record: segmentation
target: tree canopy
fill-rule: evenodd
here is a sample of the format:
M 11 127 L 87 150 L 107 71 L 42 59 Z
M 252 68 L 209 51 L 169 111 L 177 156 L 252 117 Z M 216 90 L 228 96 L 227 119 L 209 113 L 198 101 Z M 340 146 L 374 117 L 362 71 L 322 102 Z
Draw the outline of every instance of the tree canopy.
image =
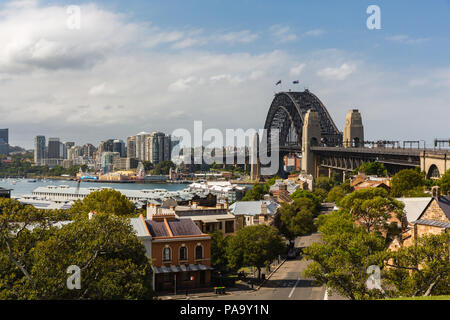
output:
M 168 160 L 167 160 L 154 165 L 154 169 L 152 170 L 152 174 L 157 175 L 168 175 L 171 168 L 175 170 L 176 166 L 172 161 Z
M 237 269 L 244 266 L 252 266 L 258 268 L 258 279 L 260 276 L 261 268 L 271 261 L 278 257 L 278 255 L 284 252 L 285 248 L 285 244 L 277 229 L 273 227 L 265 225 L 255 225 L 242 228 L 230 238 L 227 248 L 227 255 L 230 267 Z
M 280 231 L 286 238 L 292 242 L 296 237 L 306 235 L 314 231 L 315 229 L 313 221 L 315 213 L 314 212 L 314 204 L 312 200 L 306 197 L 302 197 L 294 200 L 293 204 L 286 203 L 282 203 L 281 207 L 279 210 L 275 219 L 275 224 Z
M 422 191 L 425 184 L 424 178 L 421 173 L 417 170 L 413 169 L 405 169 L 400 171 L 394 175 L 391 182 L 392 184 L 391 192 L 394 197 L 407 197 L 428 196 Z
M 366 271 L 369 266 L 374 265 L 381 265 L 382 258 L 377 255 L 385 249 L 385 243 L 383 239 L 376 234 L 367 232 L 364 228 L 356 226 L 353 222 L 350 214 L 342 211 L 338 211 L 326 216 L 322 216 L 319 220 L 319 230 L 322 234 L 323 243 L 316 243 L 312 245 L 304 250 L 305 256 L 312 261 L 308 266 L 304 273 L 305 277 L 313 277 L 319 284 L 324 285 L 332 289 L 339 294 L 352 300 L 361 299 L 379 298 L 383 295 L 377 290 L 369 290 L 365 284 L 368 278 Z
M 124 195 L 117 190 L 109 189 L 105 189 L 92 192 L 82 200 L 77 200 L 68 211 L 75 215 L 81 215 L 86 217 L 91 210 L 98 213 L 106 213 L 124 217 L 131 217 L 136 215 L 136 209 L 132 202 Z
M 326 199 L 327 202 L 337 203 L 338 202 L 343 198 L 345 197 L 346 193 L 346 192 L 343 187 L 339 186 L 334 186 L 329 192 Z
M 377 162 L 364 162 L 356 169 L 355 169 L 353 173 L 356 174 L 359 172 L 363 172 L 367 175 L 374 175 L 384 177 L 388 176 L 387 175 L 387 171 L 383 163 Z
M 449 194 L 450 190 L 450 169 L 446 171 L 438 182 L 439 187 L 440 186 L 442 194 L 447 195 L 445 194 Z
M 314 216 L 315 215 L 319 213 L 321 205 L 323 199 L 319 196 L 307 190 L 298 189 L 290 195 L 291 199 L 293 200 L 301 198 L 306 198 L 311 200 L 313 205 L 312 208 Z
M 385 260 L 386 267 L 383 276 L 387 281 L 395 286 L 395 290 L 390 294 L 396 296 L 424 296 L 449 294 L 450 290 L 450 262 L 449 258 L 450 252 L 450 233 L 445 233 L 437 235 L 426 235 L 419 238 L 415 246 L 404 247 L 395 252 L 387 252 Z
M 118 217 L 107 214 L 98 214 L 91 220 L 79 215 L 75 220 L 56 223 L 57 220 L 65 220 L 56 212 L 39 210 L 10 199 L 0 199 L 0 299 L 138 299 L 151 298 L 150 264 L 145 255 L 145 249 L 137 238 L 128 222 Z M 67 268 L 71 265 L 78 265 L 81 269 L 82 289 L 70 291 L 67 287 Z

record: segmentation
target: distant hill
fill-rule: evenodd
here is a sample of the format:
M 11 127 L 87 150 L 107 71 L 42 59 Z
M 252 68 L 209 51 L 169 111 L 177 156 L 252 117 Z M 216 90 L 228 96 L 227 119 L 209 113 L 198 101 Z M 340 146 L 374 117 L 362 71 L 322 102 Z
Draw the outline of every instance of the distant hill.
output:
M 9 153 L 18 152 L 26 152 L 27 150 L 21 147 L 17 146 L 11 146 L 10 144 L 9 149 Z

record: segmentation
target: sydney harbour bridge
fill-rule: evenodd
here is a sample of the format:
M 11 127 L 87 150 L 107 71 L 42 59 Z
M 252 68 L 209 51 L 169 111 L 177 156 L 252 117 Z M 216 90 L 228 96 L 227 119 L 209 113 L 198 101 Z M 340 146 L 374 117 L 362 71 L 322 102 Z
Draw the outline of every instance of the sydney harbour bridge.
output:
M 301 170 L 316 177 L 327 170 L 330 175 L 333 170 L 339 171 L 345 174 L 354 170 L 364 162 L 377 161 L 383 163 L 390 173 L 394 173 L 402 169 L 418 167 L 427 174 L 427 178 L 437 178 L 450 168 L 450 149 L 435 148 L 444 144 L 450 147 L 450 140 L 435 140 L 435 147 L 431 149 L 421 145 L 420 141 L 404 141 L 402 146 L 399 141 L 365 141 L 361 114 L 355 109 L 350 110 L 346 117 L 344 132 L 340 132 L 326 108 L 319 98 L 308 90 L 301 92 L 280 92 L 275 94 L 267 115 L 264 128 L 267 134 L 263 138 L 260 148 L 267 148 L 272 151 L 271 131 L 278 130 L 279 134 L 278 142 L 280 161 L 286 156 L 296 154 L 302 158 Z M 287 176 L 280 162 L 278 175 Z

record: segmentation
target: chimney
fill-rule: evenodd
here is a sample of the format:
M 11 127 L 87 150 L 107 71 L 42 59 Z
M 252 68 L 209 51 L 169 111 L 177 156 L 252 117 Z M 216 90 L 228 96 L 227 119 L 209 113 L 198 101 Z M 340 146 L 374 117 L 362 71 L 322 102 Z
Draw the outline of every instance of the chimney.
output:
M 439 200 L 440 196 L 441 196 L 440 191 L 440 187 L 438 186 L 433 186 L 432 189 L 432 197 L 437 200 Z
M 267 204 L 266 202 L 262 202 L 261 207 L 261 214 L 265 214 L 269 213 L 267 211 Z

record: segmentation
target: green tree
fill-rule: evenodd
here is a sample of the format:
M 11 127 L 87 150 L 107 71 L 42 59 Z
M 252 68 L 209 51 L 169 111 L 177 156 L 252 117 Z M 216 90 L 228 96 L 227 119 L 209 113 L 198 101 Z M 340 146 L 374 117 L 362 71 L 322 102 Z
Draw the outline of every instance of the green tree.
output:
M 136 215 L 136 209 L 132 202 L 126 198 L 127 197 L 118 191 L 111 189 L 103 189 L 103 190 L 92 192 L 82 200 L 77 200 L 68 211 L 72 214 L 86 217 L 91 210 L 98 213 L 104 213 L 113 214 L 118 216 L 129 217 Z
M 319 213 L 321 205 L 323 199 L 319 196 L 307 190 L 298 189 L 290 195 L 291 199 L 293 200 L 301 198 L 307 198 L 311 200 L 313 204 L 313 207 L 312 207 L 314 215 L 316 215 Z
M 258 201 L 263 199 L 265 194 L 267 194 L 266 189 L 264 186 L 264 185 L 259 184 L 255 184 L 253 187 L 246 191 L 245 195 L 244 196 L 241 201 Z
M 351 215 L 343 211 L 339 211 L 331 214 L 322 216 L 319 220 L 319 230 L 322 234 L 322 243 L 316 243 L 305 249 L 304 251 L 306 258 L 312 261 L 308 266 L 304 273 L 305 276 L 314 278 L 317 283 L 321 285 L 325 285 L 339 294 L 352 300 L 361 299 L 381 298 L 384 295 L 378 290 L 368 290 L 365 284 L 368 278 L 366 271 L 370 265 L 382 265 L 382 258 L 379 257 L 379 253 L 384 251 L 385 247 L 384 239 L 373 233 L 369 233 L 363 228 L 357 226 L 353 223 Z
M 407 197 L 422 196 L 426 196 L 423 191 L 423 188 L 425 184 L 424 179 L 421 173 L 414 169 L 404 169 L 395 174 L 392 179 L 392 185 L 391 192 L 394 197 Z
M 227 252 L 227 248 L 228 242 L 229 237 L 224 237 L 222 231 L 216 231 L 210 234 L 211 238 L 211 265 L 215 270 L 224 274 L 228 273 L 229 270 L 228 265 L 229 265 L 226 252 Z
M 175 170 L 176 166 L 172 161 L 168 160 L 159 163 L 155 165 L 153 171 L 152 169 L 152 174 L 157 175 L 165 175 L 169 174 L 169 171 L 171 168 Z
M 388 176 L 387 175 L 387 171 L 383 163 L 377 162 L 365 162 L 361 164 L 361 166 L 354 170 L 353 174 L 357 174 L 358 172 L 362 172 L 366 174 L 367 175 L 374 175 L 384 177 Z
M 46 299 L 152 299 L 152 281 L 150 260 L 146 257 L 144 246 L 137 238 L 130 224 L 121 218 L 106 214 L 96 214 L 92 220 L 81 218 L 56 230 L 47 240 L 38 242 L 36 247 L 32 254 L 33 266 L 31 270 L 31 276 L 36 283 L 36 290 L 39 297 Z M 66 283 L 68 277 L 67 268 L 72 265 L 77 265 L 81 270 L 81 290 L 68 290 Z
M 345 197 L 346 193 L 346 192 L 342 186 L 334 186 L 330 191 L 327 196 L 326 201 L 328 202 L 332 202 L 336 203 L 338 202 Z
M 275 224 L 280 231 L 290 242 L 292 246 L 296 237 L 309 234 L 315 230 L 313 221 L 314 215 L 314 204 L 312 200 L 305 197 L 295 199 L 292 204 L 286 203 L 282 203 L 281 207 L 278 212 L 275 219 Z
M 326 190 L 328 193 L 335 184 L 335 181 L 332 181 L 334 180 L 327 177 L 318 177 L 315 182 L 315 188 L 318 188 Z
M 36 298 L 36 289 L 37 283 L 31 276 L 32 261 L 31 254 L 39 241 L 49 236 L 52 231 L 51 222 L 45 211 L 36 209 L 29 205 L 24 205 L 17 201 L 10 199 L 0 199 L 0 299 L 31 299 Z
M 258 279 L 260 279 L 261 272 L 261 268 L 274 259 L 285 250 L 285 244 L 281 236 L 276 228 L 265 225 L 255 225 L 246 227 L 238 231 L 229 241 L 227 248 L 227 255 L 230 267 L 234 269 L 238 269 L 244 266 L 252 266 L 257 268 L 258 272 Z
M 373 232 L 392 231 L 389 222 L 390 218 L 394 216 L 400 221 L 402 221 L 404 204 L 388 196 L 387 191 L 381 188 L 370 188 L 366 189 L 360 190 L 351 193 L 342 199 L 339 203 L 340 209 L 347 212 L 366 229 L 367 232 Z
M 387 252 L 385 260 L 386 269 L 383 277 L 395 286 L 394 296 L 418 296 L 441 295 L 450 293 L 450 262 L 449 258 L 450 252 L 450 233 L 445 233 L 437 235 L 427 235 L 419 238 L 416 245 L 401 248 L 395 252 Z
M 447 195 L 445 194 L 449 194 L 450 190 L 450 169 L 443 174 L 443 176 L 437 182 L 441 189 L 442 194 Z

